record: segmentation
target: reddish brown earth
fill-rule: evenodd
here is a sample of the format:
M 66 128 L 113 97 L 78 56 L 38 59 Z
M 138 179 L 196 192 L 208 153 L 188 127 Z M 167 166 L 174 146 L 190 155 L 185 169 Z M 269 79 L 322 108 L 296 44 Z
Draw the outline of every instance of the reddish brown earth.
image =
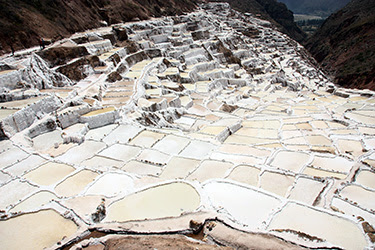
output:
M 158 249 L 160 250 L 165 249 L 176 249 L 191 250 L 200 249 L 204 250 L 215 249 L 222 249 L 224 250 L 235 249 L 230 247 L 221 247 L 216 245 L 212 245 L 206 244 L 202 242 L 194 242 L 181 235 L 165 236 L 151 236 L 132 236 L 117 238 L 113 238 L 108 240 L 105 245 L 104 249 L 118 250 L 123 249 L 131 249 L 136 250 L 151 249 L 149 250 Z
M 76 32 L 98 27 L 103 26 L 103 21 L 109 24 L 141 19 L 142 20 L 155 16 L 174 15 L 190 11 L 196 8 L 197 0 L 166 0 L 162 1 L 156 0 L 77 0 L 73 1 L 57 0 L 42 0 L 38 1 L 16 0 L 0 0 L 0 54 L 11 51 L 11 44 L 16 50 L 38 45 L 40 36 L 46 39 L 57 40 Z
M 218 221 L 206 221 L 199 232 L 184 235 L 171 232 L 167 232 L 160 234 L 151 234 L 153 233 L 135 235 L 133 234 L 127 235 L 122 233 L 118 234 L 109 234 L 97 232 L 67 246 L 63 246 L 63 249 L 67 249 L 76 250 L 80 249 L 93 250 L 109 250 L 132 249 L 136 250 L 151 249 L 149 250 L 157 249 L 162 250 L 177 249 L 192 250 L 199 249 L 203 250 L 220 249 L 226 250 L 233 249 L 251 249 L 266 250 L 270 249 L 291 250 L 300 250 L 305 248 L 279 238 L 271 234 L 253 233 L 246 232 L 232 228 L 226 224 Z M 192 226 L 190 221 L 190 227 Z
M 263 19 L 268 20 L 276 26 L 278 30 L 286 34 L 298 42 L 302 42 L 306 38 L 306 34 L 294 23 L 293 13 L 288 9 L 284 3 L 279 2 L 276 0 L 213 0 L 219 2 L 227 2 L 235 9 L 242 12 L 247 13 L 245 12 L 252 13 Z
M 207 0 L 115 0 L 108 1 L 106 0 L 75 0 L 77 1 L 51 0 L 29 1 L 25 0 L 0 0 L 0 55 L 11 51 L 11 45 L 16 50 L 27 48 L 39 45 L 39 41 L 40 37 L 49 40 L 55 41 L 79 31 L 83 31 L 105 25 L 136 20 L 143 20 L 155 17 L 176 15 L 191 11 L 196 8 L 198 3 L 203 2 L 207 2 Z M 285 5 L 274 0 L 243 0 L 239 1 L 227 0 L 232 6 L 240 11 L 253 13 L 264 19 L 271 21 L 280 31 L 287 34 L 297 41 L 303 40 L 305 35 L 296 25 L 293 21 L 293 14 L 287 9 Z
M 354 0 L 339 11 L 331 15 L 322 26 L 305 44 L 307 48 L 321 65 L 333 78 L 336 84 L 349 88 L 368 89 L 375 90 L 375 1 L 371 0 Z

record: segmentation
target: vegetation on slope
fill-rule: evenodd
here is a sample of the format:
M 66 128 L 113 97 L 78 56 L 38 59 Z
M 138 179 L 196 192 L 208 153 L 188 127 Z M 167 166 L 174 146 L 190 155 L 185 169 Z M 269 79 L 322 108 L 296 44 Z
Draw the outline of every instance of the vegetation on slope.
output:
M 139 19 L 143 20 L 153 16 L 159 17 L 165 15 L 174 15 L 193 10 L 196 6 L 197 0 L 110 0 L 77 0 L 73 1 L 57 0 L 0 0 L 0 55 L 2 50 L 10 52 L 12 44 L 15 50 L 37 45 L 40 37 L 52 39 L 59 39 L 78 31 L 82 31 L 103 25 L 103 21 L 111 24 Z
M 375 90 L 375 1 L 371 0 L 354 0 L 339 11 L 331 15 L 314 35 L 308 39 L 305 45 L 306 47 L 321 65 L 334 79 L 336 83 L 342 86 L 347 87 L 364 89 L 365 88 Z
M 329 16 L 332 13 L 342 8 L 348 3 L 351 1 L 349 0 L 278 0 L 278 1 L 286 4 L 290 10 L 291 10 L 296 14 L 301 14 L 316 15 L 320 16 L 325 17 Z
M 270 21 L 277 26 L 280 31 L 288 35 L 292 38 L 299 42 L 303 41 L 306 35 L 294 22 L 293 13 L 287 8 L 285 4 L 277 2 L 276 0 L 214 0 L 217 2 L 228 2 L 231 6 L 233 8 L 242 12 L 254 13 L 258 15 L 262 18 Z

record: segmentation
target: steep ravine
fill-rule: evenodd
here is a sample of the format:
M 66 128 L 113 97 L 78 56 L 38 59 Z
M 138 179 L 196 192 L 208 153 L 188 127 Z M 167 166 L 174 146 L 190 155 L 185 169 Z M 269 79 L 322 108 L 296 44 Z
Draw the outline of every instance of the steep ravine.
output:
M 375 10 L 375 1 L 371 0 L 354 0 L 343 8 L 329 17 L 322 26 L 305 44 L 306 47 L 320 64 L 332 77 L 335 83 L 344 87 L 375 90 L 375 15 L 373 14 Z

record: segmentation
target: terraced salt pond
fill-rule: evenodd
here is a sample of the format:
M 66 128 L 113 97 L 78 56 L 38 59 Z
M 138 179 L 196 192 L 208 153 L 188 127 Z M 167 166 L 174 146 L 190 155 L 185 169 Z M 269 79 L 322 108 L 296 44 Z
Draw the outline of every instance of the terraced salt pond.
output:
M 248 228 L 254 230 L 263 228 L 264 224 L 275 211 L 276 208 L 282 204 L 280 200 L 268 195 L 249 188 L 239 186 L 231 183 L 219 182 L 210 182 L 204 186 L 204 189 L 210 197 L 213 206 L 218 209 L 228 212 L 236 220 L 246 224 Z
M 88 117 L 102 114 L 113 111 L 116 109 L 113 107 L 107 107 L 109 108 L 105 108 L 93 111 L 82 116 L 87 117 Z
M 56 186 L 55 190 L 57 195 L 60 196 L 65 197 L 74 196 L 82 192 L 86 186 L 90 183 L 94 181 L 94 180 L 98 175 L 98 174 L 92 171 L 88 170 L 83 170 L 69 177 L 65 180 Z
M 37 102 L 43 99 L 43 97 L 35 97 L 31 98 L 22 100 L 17 100 L 4 103 L 1 103 L 0 105 L 3 109 L 4 108 L 18 109 L 18 110 L 23 108 L 29 105 Z
M 15 109 L 1 109 L 0 112 L 0 120 L 2 120 L 2 119 L 7 117 L 17 112 L 19 110 Z
M 39 185 L 43 185 L 47 186 L 52 185 L 63 179 L 66 176 L 75 171 L 75 168 L 65 164 L 53 163 L 54 162 L 49 162 L 32 171 L 23 176 L 30 181 Z
M 244 16 L 223 4 L 211 3 L 190 14 L 121 24 L 75 35 L 53 45 L 57 49 L 67 44 L 66 49 L 82 46 L 101 60 L 98 68 L 87 65 L 86 78 L 78 82 L 70 82 L 52 69 L 39 69 L 42 75 L 28 79 L 27 86 L 38 86 L 41 76 L 50 89 L 10 89 L 4 95 L 4 101 L 0 110 L 0 249 L 87 248 L 92 249 L 108 247 L 110 241 L 122 234 L 143 239 L 154 233 L 162 235 L 198 231 L 203 222 L 201 235 L 212 243 L 219 242 L 224 246 L 242 246 L 246 248 L 256 248 L 251 242 L 276 249 L 322 248 L 373 249 L 375 245 L 374 186 L 375 148 L 375 93 L 365 90 L 349 90 L 337 87 L 305 57 L 301 46 L 272 28 L 269 23 L 251 16 Z M 23 51 L 21 57 L 7 57 L 4 62 L 10 66 L 23 65 L 24 69 L 39 68 L 44 59 Z M 114 44 L 117 28 L 128 33 L 128 42 L 119 44 L 133 46 L 118 47 Z M 16 70 L 0 78 L 2 86 L 8 87 L 21 73 Z M 66 87 L 56 89 L 51 79 L 64 78 Z M 74 41 L 84 40 L 93 35 L 97 42 L 78 44 Z M 247 36 L 247 29 L 256 30 L 257 35 Z M 101 237 L 103 232 L 116 232 L 107 236 Z M 40 63 L 28 64 L 29 58 Z M 223 50 L 234 54 L 231 58 Z M 242 64 L 233 64 L 234 59 Z
M 53 210 L 42 210 L 38 212 L 23 215 L 4 221 L 0 221 L 0 240 L 2 249 L 42 249 L 53 246 L 57 242 L 62 240 L 67 237 L 71 237 L 77 230 L 77 225 L 70 220 L 66 219 Z
M 126 221 L 152 219 L 175 216 L 178 216 L 185 212 L 192 212 L 197 209 L 200 204 L 200 197 L 196 190 L 191 185 L 184 183 L 172 183 L 170 184 L 166 184 L 147 189 L 128 196 L 109 205 L 108 210 L 108 214 L 104 221 L 106 222 L 115 221 L 121 222 Z
M 284 231 L 288 232 L 288 230 L 301 231 L 307 232 L 310 235 L 318 238 L 322 240 L 326 240 L 346 249 L 363 249 L 366 245 L 366 240 L 362 234 L 360 228 L 355 224 L 349 220 L 341 219 L 333 215 L 328 214 L 315 209 L 308 208 L 298 204 L 292 203 L 288 203 L 286 207 L 273 219 L 268 229 L 278 231 Z M 339 233 L 336 228 L 341 228 Z
M 14 212 L 30 212 L 42 207 L 52 201 L 57 199 L 57 197 L 54 193 L 47 191 L 41 191 L 33 195 L 20 203 L 14 207 L 9 211 Z

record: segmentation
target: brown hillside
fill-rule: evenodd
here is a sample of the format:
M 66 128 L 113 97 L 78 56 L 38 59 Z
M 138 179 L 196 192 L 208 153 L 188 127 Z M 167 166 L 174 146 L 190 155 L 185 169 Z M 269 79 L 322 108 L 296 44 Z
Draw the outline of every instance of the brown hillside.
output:
M 306 38 L 306 34 L 294 23 L 293 13 L 288 9 L 284 3 L 277 2 L 276 0 L 215 0 L 215 2 L 228 2 L 233 8 L 237 10 L 245 13 L 247 12 L 256 14 L 263 19 L 269 20 L 282 32 L 288 35 L 296 41 L 301 42 Z
M 73 1 L 55 0 L 34 0 L 30 1 L 22 0 L 0 0 L 0 52 L 10 52 L 12 44 L 15 50 L 37 45 L 39 37 L 47 38 L 55 40 L 65 37 L 75 32 L 103 26 L 104 21 L 111 24 L 139 19 L 143 20 L 153 16 L 157 17 L 165 15 L 174 15 L 193 10 L 196 6 L 197 0 L 168 0 L 164 1 L 154 0 L 77 0 Z
M 329 17 L 322 26 L 306 43 L 306 47 L 327 72 L 333 77 L 336 83 L 344 87 L 364 89 L 366 88 L 375 90 L 375 1 L 371 0 L 354 0 L 342 9 Z

